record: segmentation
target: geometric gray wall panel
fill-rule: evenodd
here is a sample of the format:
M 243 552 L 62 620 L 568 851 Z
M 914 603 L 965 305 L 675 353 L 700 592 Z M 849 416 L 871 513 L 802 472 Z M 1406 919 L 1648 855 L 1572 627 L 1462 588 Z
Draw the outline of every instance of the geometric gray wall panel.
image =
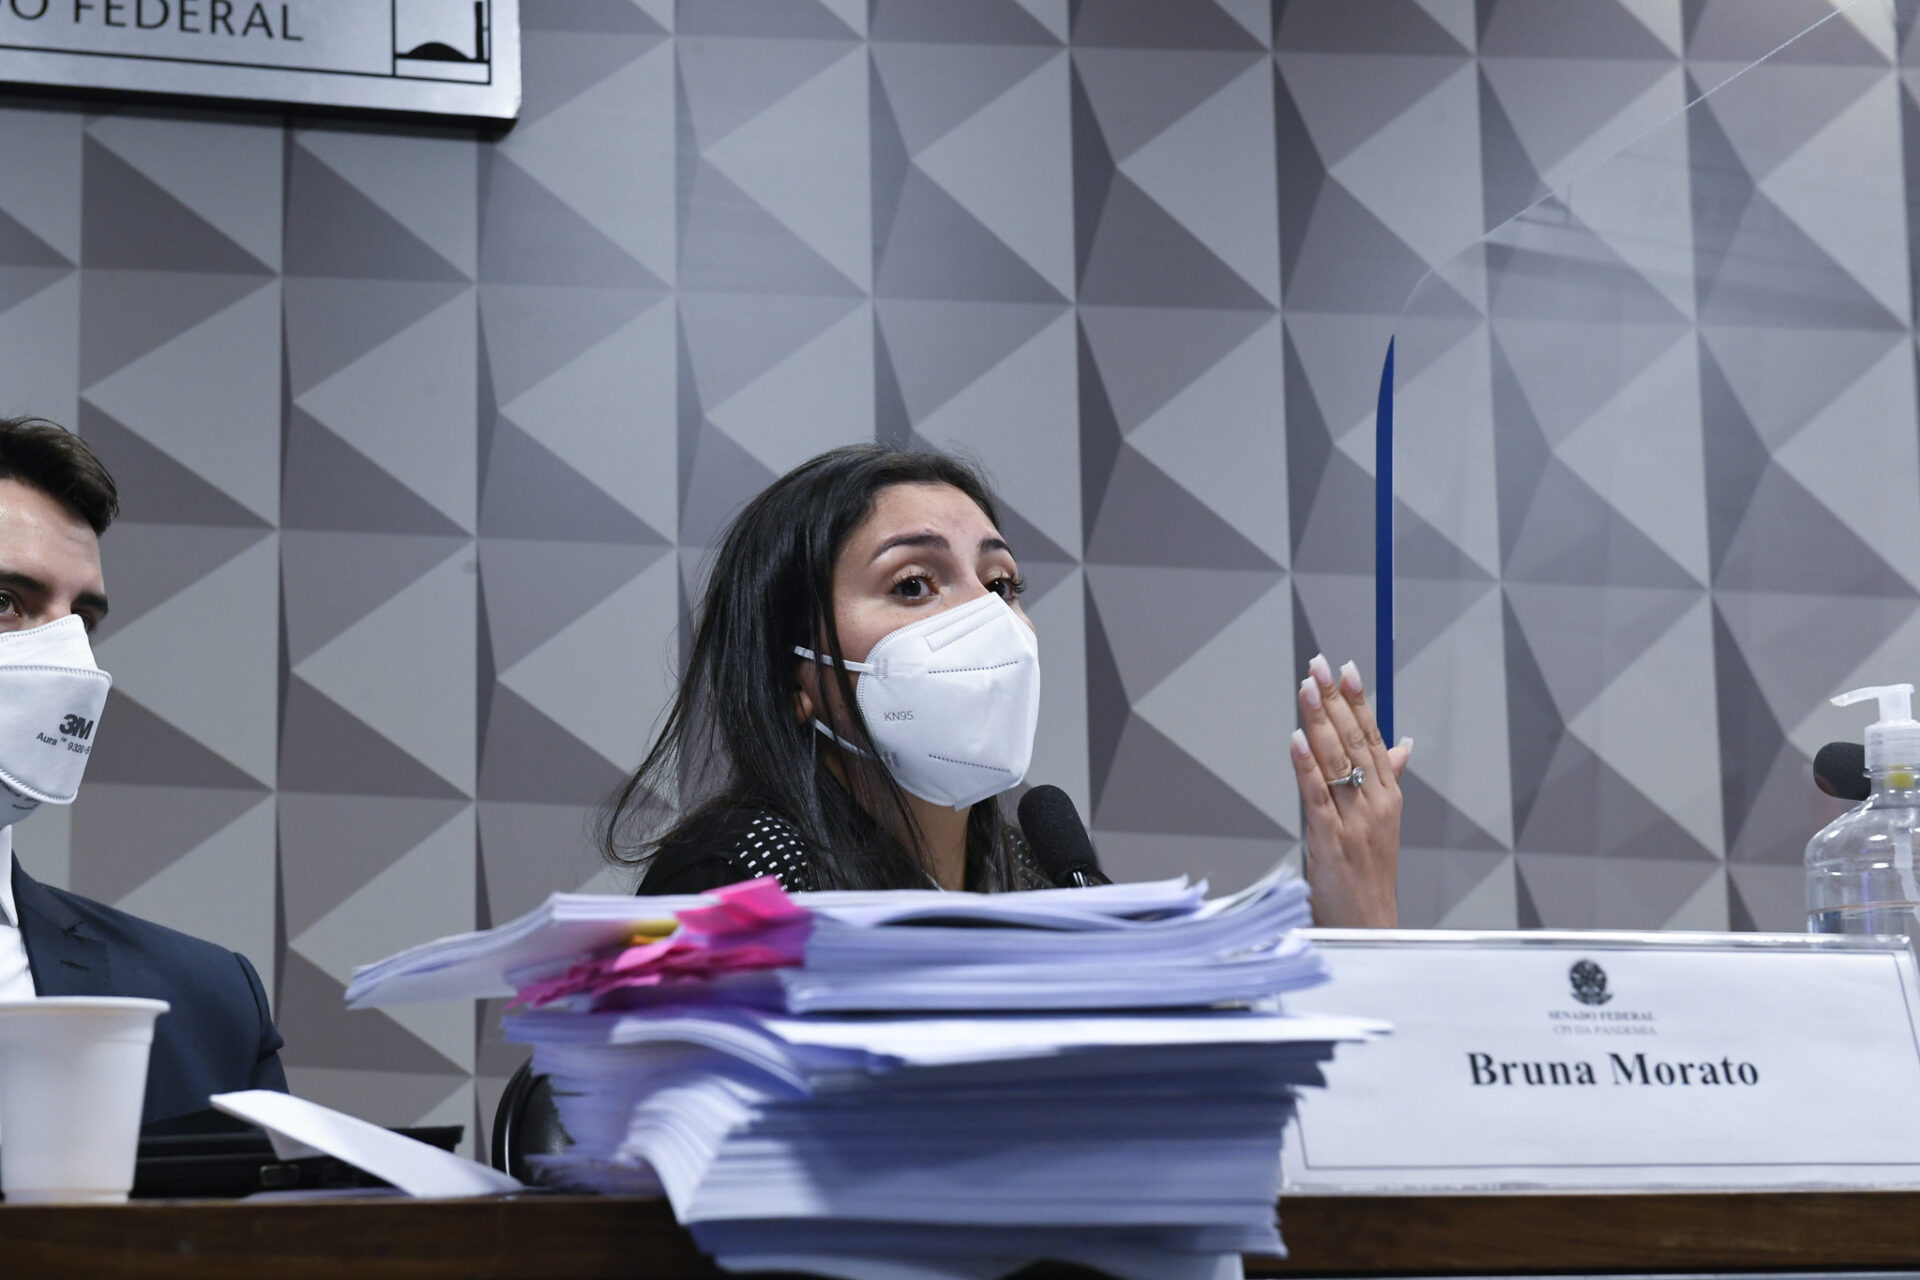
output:
M 868 438 L 964 448 L 996 478 L 1050 673 L 1033 774 L 1073 793 L 1117 875 L 1202 873 L 1235 887 L 1296 850 L 1299 822 L 1285 747 L 1301 663 L 1320 648 L 1372 670 L 1372 411 L 1381 354 L 1415 283 L 1494 225 L 1818 15 L 1821 6 L 1594 2 L 1552 12 L 1520 0 L 966 0 L 527 0 L 524 115 L 511 131 L 0 99 L 0 412 L 36 412 L 79 427 L 121 479 L 127 514 L 102 543 L 115 608 L 97 643 L 117 685 L 82 801 L 22 827 L 21 858 L 48 878 L 246 950 L 273 988 L 295 1089 L 387 1122 L 481 1121 L 521 1052 L 498 1041 L 497 1009 L 446 1005 L 346 1014 L 339 996 L 354 963 L 520 913 L 553 889 L 620 888 L 587 845 L 594 808 L 638 757 L 671 690 L 681 625 L 717 530 L 768 479 L 826 446 Z M 1449 744 L 1423 740 L 1410 782 L 1402 899 L 1407 922 L 1793 926 L 1793 850 L 1825 816 L 1804 785 L 1805 706 L 1831 682 L 1797 670 L 1807 644 L 1852 644 L 1846 667 L 1915 648 L 1919 543 L 1898 520 L 1866 527 L 1789 437 L 1836 397 L 1867 396 L 1912 453 L 1910 251 L 1903 223 L 1879 273 L 1845 260 L 1880 323 L 1756 340 L 1702 323 L 1695 411 L 1748 414 L 1751 456 L 1712 460 L 1683 518 L 1712 530 L 1712 602 L 1690 626 L 1725 729 L 1759 754 L 1724 790 L 1717 831 L 1672 811 L 1574 736 L 1507 771 L 1504 819 L 1421 768 Z M 1553 584 L 1515 583 L 1483 624 L 1512 642 L 1488 679 L 1518 707 L 1521 743 L 1597 689 Z M 1801 73 L 1857 80 L 1853 116 L 1900 194 L 1917 107 L 1891 39 L 1836 44 Z M 1814 622 L 1815 583 L 1732 582 L 1785 521 L 1859 547 L 1844 610 Z M 1751 378 L 1800 351 L 1799 400 L 1753 395 Z M 1687 831 L 1685 856 L 1640 857 L 1647 831 Z M 1656 593 L 1640 602 L 1656 631 L 1685 608 Z M 1528 491 L 1545 510 L 1562 501 L 1556 472 Z

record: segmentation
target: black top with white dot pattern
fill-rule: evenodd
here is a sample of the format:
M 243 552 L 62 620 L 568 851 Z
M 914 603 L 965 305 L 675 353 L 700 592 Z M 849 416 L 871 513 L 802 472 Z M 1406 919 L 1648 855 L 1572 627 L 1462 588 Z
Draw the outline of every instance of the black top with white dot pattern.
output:
M 643 895 L 699 893 L 727 884 L 773 875 L 789 893 L 820 889 L 812 849 L 794 825 L 772 811 L 744 808 L 718 809 L 696 819 L 671 842 L 654 855 L 636 893 Z M 1015 873 L 1019 890 L 1054 887 L 1037 865 L 1024 839 L 1014 836 Z
M 769 811 L 746 809 L 721 809 L 702 816 L 653 856 L 637 893 L 647 895 L 701 892 L 731 883 L 774 874 L 789 893 L 818 889 L 809 847 L 791 822 Z

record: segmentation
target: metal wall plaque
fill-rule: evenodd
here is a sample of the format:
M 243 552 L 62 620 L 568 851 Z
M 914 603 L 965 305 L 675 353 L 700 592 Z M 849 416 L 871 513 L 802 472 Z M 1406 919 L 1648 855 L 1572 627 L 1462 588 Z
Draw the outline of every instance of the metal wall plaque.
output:
M 521 96 L 518 0 L 0 0 L 0 81 L 71 89 L 142 92 L 326 107 L 343 107 L 506 120 L 517 116 Z

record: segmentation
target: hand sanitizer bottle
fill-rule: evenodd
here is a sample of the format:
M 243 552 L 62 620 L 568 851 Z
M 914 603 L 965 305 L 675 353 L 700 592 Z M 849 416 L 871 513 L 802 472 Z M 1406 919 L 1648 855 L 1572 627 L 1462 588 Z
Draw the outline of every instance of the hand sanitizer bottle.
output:
M 1920 725 L 1911 716 L 1912 683 L 1857 689 L 1831 699 L 1838 706 L 1878 698 L 1880 719 L 1868 728 L 1865 738 L 1865 763 L 1872 780 L 1872 795 L 1814 835 L 1806 849 L 1806 885 L 1809 932 L 1920 936 L 1920 888 L 1914 860 L 1915 831 L 1920 827 Z

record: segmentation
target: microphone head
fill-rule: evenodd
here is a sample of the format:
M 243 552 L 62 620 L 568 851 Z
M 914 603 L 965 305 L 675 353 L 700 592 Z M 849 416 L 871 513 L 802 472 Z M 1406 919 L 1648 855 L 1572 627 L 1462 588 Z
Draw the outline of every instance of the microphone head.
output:
M 1814 759 L 1813 768 L 1816 784 L 1825 794 L 1844 800 L 1863 801 L 1871 794 L 1871 781 L 1867 774 L 1863 744 L 1850 742 L 1830 742 L 1819 749 Z
M 1044 784 L 1031 788 L 1018 803 L 1019 824 L 1043 873 L 1056 885 L 1066 887 L 1088 882 L 1110 883 L 1101 871 L 1091 841 L 1070 797 L 1058 787 Z

